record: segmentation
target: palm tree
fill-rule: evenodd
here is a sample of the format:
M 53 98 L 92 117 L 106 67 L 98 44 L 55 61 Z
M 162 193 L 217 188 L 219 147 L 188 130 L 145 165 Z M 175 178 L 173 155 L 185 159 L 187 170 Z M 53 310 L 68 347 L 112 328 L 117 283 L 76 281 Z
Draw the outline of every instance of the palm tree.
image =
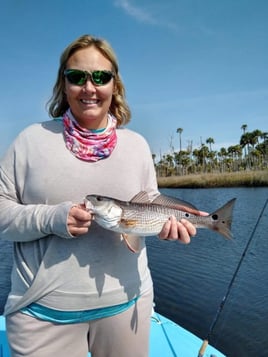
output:
M 254 148 L 256 144 L 259 144 L 259 139 L 262 138 L 263 134 L 263 132 L 258 129 L 254 130 L 251 134 L 252 134 L 252 144 Z
M 187 169 L 187 166 L 189 166 L 191 160 L 190 159 L 190 153 L 187 151 L 182 150 L 182 151 L 175 153 L 174 154 L 174 160 L 177 166 L 177 173 L 184 174 Z
M 223 173 L 225 170 L 225 164 L 228 154 L 227 149 L 223 147 L 218 152 L 218 156 L 220 163 L 220 168 Z
M 182 147 L 181 142 L 181 135 L 183 131 L 183 128 L 177 128 L 176 132 L 179 133 L 179 137 L 180 149 L 179 151 L 181 151 Z
M 240 164 L 240 160 L 242 153 L 242 149 L 241 145 L 234 145 L 229 147 L 228 147 L 227 151 L 229 156 L 232 160 L 233 171 L 237 171 L 239 168 Z
M 247 129 L 247 124 L 243 124 L 241 127 L 241 128 L 243 132 L 244 135 Z
M 243 124 L 241 127 L 242 132 L 243 130 L 243 135 L 245 135 L 247 128 L 247 124 Z M 247 152 L 246 149 L 246 145 L 244 148 L 244 156 L 246 157 Z
M 263 141 L 257 145 L 256 144 L 256 149 L 260 152 L 263 158 L 263 162 L 264 168 L 266 164 L 267 166 L 268 160 L 268 132 L 262 132 L 262 133 L 261 137 L 260 137 Z
M 261 138 L 263 134 L 260 130 L 257 129 L 251 132 L 247 132 L 241 136 L 240 140 L 240 144 L 242 148 L 247 148 L 246 158 L 249 165 L 249 162 L 251 167 L 253 162 L 254 165 L 254 159 L 253 154 L 252 154 L 255 149 L 255 147 L 259 142 L 259 138 Z
M 241 144 L 242 148 L 245 148 L 245 155 L 246 157 L 248 153 L 249 155 L 249 146 L 251 142 L 251 134 L 248 132 L 247 132 L 243 134 L 240 139 L 240 146 Z
M 196 149 L 193 151 L 193 155 L 196 159 L 196 162 L 198 166 L 200 165 L 203 169 L 203 171 L 206 165 L 206 159 L 208 158 L 209 154 L 209 149 L 206 145 L 202 144 L 200 149 Z
M 206 139 L 206 143 L 209 144 L 210 152 L 212 151 L 211 143 L 212 144 L 214 144 L 215 143 L 213 138 L 211 137 L 210 137 Z

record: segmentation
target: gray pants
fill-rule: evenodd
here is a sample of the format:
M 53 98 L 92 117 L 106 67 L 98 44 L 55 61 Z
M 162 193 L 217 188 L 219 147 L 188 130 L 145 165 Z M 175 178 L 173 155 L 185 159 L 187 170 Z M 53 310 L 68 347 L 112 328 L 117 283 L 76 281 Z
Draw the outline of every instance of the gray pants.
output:
M 93 357 L 148 357 L 149 341 L 150 319 L 152 308 L 152 292 L 150 291 L 139 298 L 136 304 L 123 313 L 110 317 L 77 324 L 56 324 L 40 320 L 18 312 L 7 316 L 6 322 L 8 338 L 11 351 L 11 357 L 49 357 L 53 356 L 60 357 L 86 357 L 89 350 Z

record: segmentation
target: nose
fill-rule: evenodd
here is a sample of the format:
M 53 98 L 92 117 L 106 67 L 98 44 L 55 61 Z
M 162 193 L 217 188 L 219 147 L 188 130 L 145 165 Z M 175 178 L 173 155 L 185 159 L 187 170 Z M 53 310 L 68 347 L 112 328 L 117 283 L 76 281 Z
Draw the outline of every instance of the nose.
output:
M 89 75 L 87 78 L 87 80 L 83 86 L 83 89 L 86 91 L 91 92 L 95 92 L 96 90 L 96 88 L 91 79 Z

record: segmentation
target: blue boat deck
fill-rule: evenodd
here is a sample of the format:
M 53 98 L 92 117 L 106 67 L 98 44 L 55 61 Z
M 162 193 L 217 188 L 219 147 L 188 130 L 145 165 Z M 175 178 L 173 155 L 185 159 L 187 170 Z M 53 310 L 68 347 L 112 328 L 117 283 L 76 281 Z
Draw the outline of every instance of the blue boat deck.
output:
M 199 350 L 202 345 L 203 341 L 193 334 L 168 319 L 157 313 L 153 313 L 152 320 L 150 342 L 150 353 L 149 357 L 198 357 Z M 6 336 L 5 322 L 4 318 L 0 315 L 0 357 L 10 357 Z M 213 347 L 208 345 L 202 357 L 226 357 L 226 356 Z M 89 352 L 88 357 L 91 356 Z

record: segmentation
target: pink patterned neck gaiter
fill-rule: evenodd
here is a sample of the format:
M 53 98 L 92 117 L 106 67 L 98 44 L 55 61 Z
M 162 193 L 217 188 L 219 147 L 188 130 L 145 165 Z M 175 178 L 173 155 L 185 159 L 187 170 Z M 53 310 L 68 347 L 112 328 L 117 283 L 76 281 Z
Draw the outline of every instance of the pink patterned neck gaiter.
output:
M 95 162 L 106 158 L 110 156 L 115 147 L 117 142 L 116 127 L 117 121 L 115 117 L 108 113 L 108 122 L 107 126 L 103 131 L 99 132 L 95 132 L 88 129 L 83 128 L 74 120 L 71 118 L 73 117 L 69 108 L 63 116 L 64 135 L 66 146 L 72 153 L 73 155 L 82 160 L 91 162 Z

